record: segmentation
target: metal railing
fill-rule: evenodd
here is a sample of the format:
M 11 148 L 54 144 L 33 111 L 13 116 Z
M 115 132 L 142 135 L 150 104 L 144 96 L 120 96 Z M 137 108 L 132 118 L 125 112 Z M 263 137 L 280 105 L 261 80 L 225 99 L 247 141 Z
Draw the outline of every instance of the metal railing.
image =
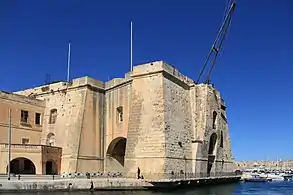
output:
M 241 174 L 237 172 L 221 172 L 206 174 L 208 173 L 145 173 L 145 172 L 140 174 L 139 179 L 190 179 L 194 179 L 218 177 L 229 177 L 240 176 Z M 138 175 L 137 173 L 129 172 L 96 172 L 94 173 L 72 173 L 64 174 L 60 177 L 63 178 L 129 178 L 138 179 Z
M 56 180 L 61 178 L 61 176 L 59 175 L 41 175 L 25 174 L 12 174 L 14 173 L 10 174 L 10 178 L 8 179 L 8 175 L 6 174 L 1 174 L 0 176 L 0 180 L 8 180 L 14 181 L 18 180 L 22 181 L 27 180 Z
M 211 174 L 205 173 L 142 173 L 140 174 L 140 178 L 147 179 L 198 179 L 203 178 L 222 177 L 229 177 L 240 176 L 240 174 L 239 173 L 231 172 L 219 172 L 215 173 L 209 173 Z M 125 177 L 138 178 L 138 177 L 137 173 L 129 173 L 125 174 Z
M 138 173 L 106 172 L 89 172 L 85 173 L 77 172 L 70 173 L 59 175 L 37 175 L 15 174 L 11 174 L 10 179 L 11 180 L 48 180 L 69 179 L 111 179 L 115 178 L 128 179 L 138 179 Z M 218 173 L 209 173 L 211 174 L 203 173 L 148 173 L 141 173 L 139 179 L 156 180 L 164 179 L 171 180 L 186 180 L 211 178 L 228 177 L 232 177 L 241 176 L 241 173 L 235 172 L 220 172 Z M 8 176 L 5 174 L 0 174 L 0 180 L 7 180 Z
M 45 148 L 62 149 L 61 147 L 47 145 L 37 144 L 11 144 L 11 148 L 32 148 L 36 149 Z M 0 143 L 0 148 L 8 148 L 8 145 L 10 144 L 6 143 Z

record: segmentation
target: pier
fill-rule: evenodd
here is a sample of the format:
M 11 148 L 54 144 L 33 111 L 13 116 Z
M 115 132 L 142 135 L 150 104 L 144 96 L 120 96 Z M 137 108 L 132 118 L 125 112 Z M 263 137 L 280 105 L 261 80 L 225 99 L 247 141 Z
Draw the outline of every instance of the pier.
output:
M 11 176 L 11 180 L 7 180 L 7 175 L 0 175 L 0 192 L 27 191 L 34 191 L 32 192 L 41 191 L 89 191 L 96 190 L 94 191 L 105 190 L 145 190 L 168 189 L 180 187 L 192 187 L 205 185 L 212 184 L 224 183 L 237 182 L 241 179 L 241 175 L 231 173 L 227 173 L 224 175 L 214 175 L 203 177 L 192 177 L 192 175 L 188 175 L 184 178 L 177 177 L 165 179 L 139 179 L 123 177 L 87 177 L 86 174 L 82 174 L 79 176 L 66 177 L 49 175 L 19 175 Z

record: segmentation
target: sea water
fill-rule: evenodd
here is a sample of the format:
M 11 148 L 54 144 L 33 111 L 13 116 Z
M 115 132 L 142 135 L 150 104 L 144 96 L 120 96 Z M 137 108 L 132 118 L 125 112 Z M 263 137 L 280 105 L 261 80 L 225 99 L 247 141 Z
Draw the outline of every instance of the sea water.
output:
M 151 195 L 149 194 L 156 195 L 163 195 L 167 194 L 172 195 L 293 195 L 293 182 L 285 181 L 287 182 L 278 182 L 256 183 L 245 183 L 243 182 L 231 184 L 215 185 L 205 186 L 193 188 L 185 189 L 181 189 L 169 191 L 107 191 L 85 192 L 53 192 L 55 193 L 50 192 L 28 193 L 0 193 L 1 194 L 10 195 L 14 194 L 23 195 L 32 195 L 30 194 L 39 195 L 50 195 L 48 194 L 57 195 L 91 195 L 89 194 L 96 195 Z

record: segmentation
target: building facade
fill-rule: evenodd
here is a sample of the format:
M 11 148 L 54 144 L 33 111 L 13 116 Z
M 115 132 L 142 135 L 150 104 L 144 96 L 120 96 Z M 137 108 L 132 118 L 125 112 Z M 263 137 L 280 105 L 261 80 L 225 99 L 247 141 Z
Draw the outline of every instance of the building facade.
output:
M 54 171 L 60 173 L 67 172 L 119 171 L 131 175 L 135 175 L 139 167 L 144 178 L 157 177 L 170 177 L 175 174 L 208 174 L 228 172 L 234 171 L 236 167 L 233 161 L 229 132 L 226 114 L 226 105 L 220 94 L 212 85 L 202 84 L 195 84 L 193 80 L 183 75 L 175 68 L 161 61 L 135 66 L 132 72 L 126 74 L 124 78 L 116 78 L 104 83 L 88 77 L 74 79 L 71 83 L 63 82 L 58 82 L 12 93 L 0 93 L 0 109 L 4 111 L 0 114 L 2 147 L 0 160 L 1 172 L 5 172 L 7 165 L 7 148 L 8 110 L 12 108 L 12 159 L 20 158 L 28 160 L 36 166 L 37 173 L 43 174 L 50 169 L 47 161 L 54 162 Z M 15 148 L 23 150 L 23 153 L 17 155 Z M 13 166 L 20 166 L 20 162 Z

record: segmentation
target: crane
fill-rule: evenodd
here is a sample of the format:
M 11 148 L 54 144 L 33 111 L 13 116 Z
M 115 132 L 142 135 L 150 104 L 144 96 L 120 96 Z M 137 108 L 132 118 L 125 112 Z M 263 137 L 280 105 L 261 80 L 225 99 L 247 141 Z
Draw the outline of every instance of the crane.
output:
M 210 84 L 210 79 L 213 68 L 214 68 L 217 57 L 222 47 L 224 41 L 227 35 L 227 32 L 230 26 L 232 18 L 236 5 L 236 0 L 234 0 L 229 3 L 228 2 L 228 7 L 231 3 L 231 5 L 225 16 L 220 29 L 212 46 L 209 53 L 207 58 L 196 82 L 197 83 L 199 83 L 209 63 L 209 69 L 207 73 L 206 77 L 204 81 L 205 84 Z

